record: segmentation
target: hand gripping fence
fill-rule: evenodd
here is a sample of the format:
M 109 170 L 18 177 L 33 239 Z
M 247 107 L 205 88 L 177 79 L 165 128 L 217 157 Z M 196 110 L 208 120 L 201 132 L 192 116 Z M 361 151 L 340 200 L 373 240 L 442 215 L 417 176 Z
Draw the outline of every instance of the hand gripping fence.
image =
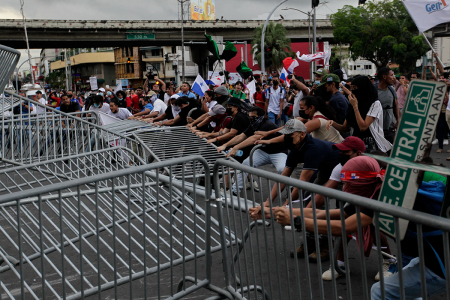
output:
M 368 260 L 364 255 L 363 243 L 342 243 L 345 260 L 345 277 L 337 279 L 335 273 L 331 272 L 329 281 L 322 280 L 322 273 L 336 264 L 335 258 L 341 240 L 347 241 L 351 233 L 355 234 L 362 241 L 361 207 L 374 211 L 375 245 L 382 245 L 378 219 L 380 213 L 393 215 L 397 233 L 399 230 L 399 219 L 406 219 L 416 224 L 418 235 L 418 247 L 421 275 L 421 282 L 425 282 L 425 261 L 424 248 L 426 244 L 421 235 L 424 227 L 442 230 L 445 260 L 447 299 L 450 299 L 449 242 L 450 220 L 375 201 L 370 199 L 308 183 L 225 160 L 218 159 L 213 169 L 217 214 L 220 226 L 225 281 L 226 289 L 237 299 L 370 299 L 371 286 L 375 283 L 375 274 L 380 271 L 380 283 L 381 299 L 385 299 L 383 265 L 382 247 L 377 246 Z M 288 198 L 289 208 L 293 206 L 290 192 L 292 188 L 299 188 L 301 203 L 303 199 L 303 192 L 310 192 L 313 209 L 299 207 L 302 215 L 302 227 L 306 228 L 305 218 L 310 218 L 308 231 L 314 234 L 314 244 L 304 243 L 305 252 L 308 253 L 308 247 L 313 246 L 319 254 L 324 245 L 320 241 L 319 233 L 326 235 L 328 245 L 332 245 L 335 238 L 335 248 L 329 247 L 331 262 L 322 261 L 320 255 L 317 256 L 317 263 L 310 263 L 307 256 L 299 258 L 295 255 L 291 258 L 289 252 L 295 252 L 301 241 L 307 239 L 306 230 L 299 232 L 286 230 L 273 219 L 272 207 L 283 205 Z M 243 190 L 243 195 L 221 194 L 218 187 L 224 186 L 225 176 L 231 177 L 231 170 L 250 174 L 242 177 L 252 185 L 251 190 Z M 397 257 L 399 282 L 398 287 L 399 299 L 405 299 L 400 238 L 397 236 L 396 240 L 390 243 L 391 253 Z M 248 215 L 249 206 L 260 206 L 268 197 L 271 201 L 268 215 L 261 214 L 261 220 L 253 221 Z M 343 207 L 345 203 L 355 205 L 356 215 L 354 224 L 345 218 Z M 252 205 L 235 209 L 229 209 L 227 196 L 241 205 L 248 205 L 248 201 L 240 202 L 241 198 L 250 199 Z M 316 209 L 314 200 L 317 193 L 325 197 L 325 211 Z M 262 193 L 256 193 L 253 188 L 253 181 L 256 176 Z M 272 200 L 269 193 L 273 185 L 277 186 L 277 198 Z M 330 202 L 339 203 L 340 209 L 335 214 L 330 208 Z M 423 299 L 427 299 L 427 285 L 421 285 Z M 326 225 L 318 224 L 318 219 L 326 220 Z M 279 192 L 284 185 L 289 193 Z M 293 220 L 293 211 L 289 210 L 288 217 Z
M 0 247 L 0 258 L 3 264 L 0 269 L 1 297 L 36 299 L 78 299 L 94 295 L 101 299 L 114 296 L 128 299 L 151 298 L 178 299 L 204 287 L 218 295 L 216 299 L 231 298 L 230 293 L 211 285 L 211 254 L 221 250 L 218 222 L 212 218 L 208 198 L 203 201 L 194 192 L 187 196 L 183 181 L 172 180 L 171 174 L 164 180 L 160 180 L 158 170 L 195 162 L 201 164 L 209 171 L 206 161 L 201 156 L 191 156 L 147 165 L 140 158 L 133 166 L 111 158 L 117 149 L 112 148 L 71 157 L 68 161 L 64 158 L 38 163 L 32 166 L 21 166 L 1 171 L 3 187 L 0 198 L 0 235 L 3 241 Z M 210 195 L 210 182 L 207 176 L 204 195 Z M 135 154 L 125 149 L 130 159 Z M 179 202 L 183 204 L 180 208 L 175 208 Z
M 361 197 L 325 188 L 221 159 L 214 162 L 213 177 L 215 182 L 214 199 L 211 199 L 211 176 L 204 176 L 205 183 L 203 188 L 195 184 L 197 174 L 185 179 L 185 165 L 201 164 L 206 174 L 210 172 L 207 161 L 200 156 L 190 156 L 149 164 L 130 150 L 122 147 L 114 147 L 7 169 L 0 170 L 0 234 L 2 241 L 0 248 L 0 294 L 2 298 L 45 299 L 78 299 L 92 296 L 101 299 L 110 298 L 179 299 L 187 296 L 202 299 L 338 299 L 369 299 L 369 294 L 375 273 L 383 269 L 381 246 L 366 260 L 361 244 L 343 242 L 346 276 L 340 279 L 333 275 L 330 282 L 322 281 L 322 273 L 331 264 L 318 257 L 315 265 L 306 259 L 288 256 L 306 237 L 306 232 L 287 231 L 273 220 L 273 215 L 261 215 L 262 220 L 252 221 L 248 215 L 249 208 L 264 202 L 272 185 L 292 187 L 311 193 L 313 199 L 318 192 L 326 197 L 326 211 L 316 210 L 314 203 L 309 215 L 315 220 L 312 229 L 315 239 L 315 248 L 320 250 L 319 233 L 330 232 L 346 241 L 349 234 L 355 232 L 362 241 L 362 231 L 360 207 L 373 210 L 376 222 L 380 212 L 394 216 L 397 228 L 401 217 L 415 223 L 419 233 L 424 226 L 442 230 L 445 250 L 446 283 L 449 287 L 449 220 L 389 205 Z M 256 176 L 262 193 L 243 191 L 244 197 L 220 193 L 219 187 L 236 171 L 247 173 L 251 177 L 243 176 L 251 185 Z M 331 213 L 329 198 L 340 202 L 340 208 L 346 202 L 356 206 L 357 224 L 351 226 L 344 218 L 343 210 L 338 211 L 343 220 L 330 220 L 337 216 Z M 424 240 L 418 238 L 420 266 L 424 271 Z M 401 246 L 399 240 L 391 248 L 401 265 Z M 271 207 L 283 204 L 286 197 L 278 191 L 277 196 Z M 375 221 L 376 245 L 381 245 L 379 228 Z M 319 227 L 317 218 L 327 219 L 326 225 Z M 300 206 L 301 214 L 307 218 L 307 209 Z M 333 243 L 332 234 L 326 234 L 329 245 Z M 427 300 L 427 289 L 423 285 L 423 298 Z M 330 248 L 330 256 L 334 257 L 337 249 Z M 172 171 L 176 169 L 181 171 L 176 179 Z M 385 279 L 381 271 L 381 292 Z M 306 222 L 304 217 L 301 224 L 306 228 Z M 400 279 L 399 289 L 405 288 Z M 289 210 L 289 217 L 293 220 L 293 213 Z M 169 169 L 167 176 L 160 173 Z M 292 208 L 292 199 L 286 196 Z M 309 245 L 304 243 L 306 253 Z M 403 278 L 400 266 L 399 277 Z M 122 155 L 116 155 L 121 149 Z

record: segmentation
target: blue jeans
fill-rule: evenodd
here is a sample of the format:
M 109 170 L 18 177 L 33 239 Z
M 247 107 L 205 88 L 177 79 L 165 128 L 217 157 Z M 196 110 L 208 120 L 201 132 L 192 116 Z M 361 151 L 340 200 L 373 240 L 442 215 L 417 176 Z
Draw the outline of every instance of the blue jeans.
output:
M 268 115 L 269 122 L 270 121 L 274 123 L 278 126 L 279 126 L 279 124 L 281 119 L 282 118 L 278 119 L 277 118 L 278 115 L 272 112 L 269 112 Z
M 257 168 L 257 167 L 270 164 L 273 164 L 277 170 L 280 175 L 284 169 L 287 157 L 287 154 L 283 153 L 268 154 L 260 149 L 257 149 L 253 155 L 253 167 Z M 243 178 L 246 178 L 243 176 L 247 176 L 247 173 L 242 174 L 240 171 L 237 176 L 237 181 L 238 187 L 236 187 L 236 182 L 233 186 L 233 191 L 238 193 L 242 188 L 244 184 Z M 250 156 L 243 161 L 243 165 L 250 166 Z
M 421 299 L 421 288 L 420 281 L 421 283 L 420 272 L 419 259 L 417 256 L 408 263 L 403 269 L 404 284 L 405 290 L 405 299 Z M 427 268 L 425 269 L 426 276 L 427 297 L 430 297 L 441 294 L 446 293 L 446 281 Z M 385 294 L 386 300 L 400 299 L 399 286 L 398 273 L 384 279 L 385 285 Z M 378 282 L 373 285 L 371 289 L 371 299 L 376 300 L 381 299 L 380 283 Z M 406 259 L 405 264 L 407 261 L 407 257 Z

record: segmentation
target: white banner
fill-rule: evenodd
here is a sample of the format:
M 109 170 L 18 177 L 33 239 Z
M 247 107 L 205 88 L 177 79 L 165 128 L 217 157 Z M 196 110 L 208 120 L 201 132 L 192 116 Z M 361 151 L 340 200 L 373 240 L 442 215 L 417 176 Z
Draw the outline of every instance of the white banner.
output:
M 97 78 L 95 77 L 90 77 L 89 80 L 90 78 L 90 82 L 91 90 L 93 91 L 98 89 L 97 80 Z
M 117 81 L 116 79 L 116 87 L 114 92 L 122 91 L 122 80 L 118 79 Z
M 310 63 L 310 62 L 322 59 L 324 59 L 325 63 L 325 65 L 327 65 L 331 56 L 331 50 L 330 50 L 326 52 L 318 52 L 314 54 L 304 54 L 300 56 L 300 52 L 298 50 L 297 54 L 297 58 L 302 61 Z
M 230 78 L 229 83 L 232 84 L 236 83 L 238 81 L 243 81 L 241 77 L 238 73 L 231 73 L 230 71 L 229 76 Z M 214 81 L 213 78 L 220 77 L 220 76 L 219 72 L 215 72 L 213 73 L 212 71 L 208 71 L 208 78 L 212 77 L 211 78 L 211 81 Z M 222 78 L 224 78 L 223 76 Z
M 420 32 L 424 32 L 433 27 L 442 23 L 450 22 L 450 0 L 405 0 L 406 1 L 402 1 L 410 15 L 414 21 L 419 31 Z M 449 5 L 445 2 L 449 1 Z

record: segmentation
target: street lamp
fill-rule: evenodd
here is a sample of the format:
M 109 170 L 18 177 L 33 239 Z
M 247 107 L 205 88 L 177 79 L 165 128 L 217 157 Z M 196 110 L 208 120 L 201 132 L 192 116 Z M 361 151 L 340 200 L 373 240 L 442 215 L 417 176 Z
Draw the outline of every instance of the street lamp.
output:
M 16 92 L 19 93 L 18 84 L 18 75 L 19 71 L 23 64 L 29 61 L 31 61 L 31 59 L 41 58 L 40 56 L 38 57 L 31 57 L 26 60 L 23 62 L 22 63 L 17 69 L 16 67 Z M 32 81 L 33 83 L 34 85 L 34 80 Z M 31 74 L 32 76 L 33 79 L 33 74 Z
M 262 79 L 262 75 L 264 75 L 265 69 L 264 52 L 265 38 L 265 34 L 266 28 L 270 18 L 276 9 L 282 4 L 288 1 L 289 0 L 282 0 L 279 4 L 275 6 L 268 16 L 263 28 L 261 42 L 261 70 L 262 74 L 261 75 L 261 81 Z
M 286 8 L 281 10 L 295 10 L 307 15 L 308 17 L 308 44 L 309 54 L 311 54 L 312 53 L 311 48 L 311 36 L 310 38 L 311 32 L 311 12 L 314 10 L 312 10 L 309 12 L 305 12 L 301 10 L 294 8 Z M 312 72 L 311 63 L 309 63 L 310 79 L 311 80 L 313 76 Z

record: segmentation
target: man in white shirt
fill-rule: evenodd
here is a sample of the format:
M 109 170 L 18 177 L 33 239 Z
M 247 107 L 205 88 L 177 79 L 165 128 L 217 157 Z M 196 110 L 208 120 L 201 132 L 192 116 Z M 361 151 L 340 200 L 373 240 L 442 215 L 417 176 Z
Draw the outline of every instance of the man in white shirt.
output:
M 131 112 L 128 109 L 124 108 L 120 108 L 117 99 L 112 99 L 109 105 L 110 105 L 110 112 L 108 112 L 108 115 L 110 115 L 116 118 L 123 120 L 125 120 L 132 116 Z
M 299 113 L 300 107 L 299 103 L 304 97 L 308 96 L 310 91 L 308 87 L 304 84 L 304 80 L 303 77 L 293 77 L 293 75 L 291 79 L 290 77 L 290 85 L 292 90 L 295 85 L 296 90 L 298 90 L 298 91 L 294 99 L 293 110 L 293 116 L 296 117 L 300 117 Z
M 92 97 L 93 99 L 93 103 L 94 104 L 90 105 L 88 112 L 94 112 L 98 114 L 100 112 L 107 114 L 109 114 L 111 111 L 109 106 L 108 103 L 104 103 L 103 101 L 103 97 L 101 96 L 97 96 L 97 95 Z M 92 114 L 88 113 L 88 117 L 92 116 L 90 115 Z
M 36 101 L 42 104 L 42 108 L 41 106 L 37 106 L 36 110 L 36 114 L 37 113 L 39 117 L 40 116 L 44 115 L 46 110 L 45 108 L 46 102 L 46 98 L 45 100 L 42 96 L 42 92 L 38 90 L 37 92 L 36 90 Z
M 269 87 L 265 92 L 265 97 L 266 101 L 265 110 L 267 111 L 269 120 L 279 126 L 285 97 L 285 90 L 281 87 L 278 74 L 272 76 L 273 80 L 273 86 Z
M 143 116 L 142 119 L 151 118 L 155 118 L 160 116 L 164 114 L 168 106 L 164 103 L 164 101 L 156 97 L 158 96 L 155 94 L 150 98 L 150 102 L 151 101 L 153 106 L 153 110 L 150 113 L 150 114 Z

